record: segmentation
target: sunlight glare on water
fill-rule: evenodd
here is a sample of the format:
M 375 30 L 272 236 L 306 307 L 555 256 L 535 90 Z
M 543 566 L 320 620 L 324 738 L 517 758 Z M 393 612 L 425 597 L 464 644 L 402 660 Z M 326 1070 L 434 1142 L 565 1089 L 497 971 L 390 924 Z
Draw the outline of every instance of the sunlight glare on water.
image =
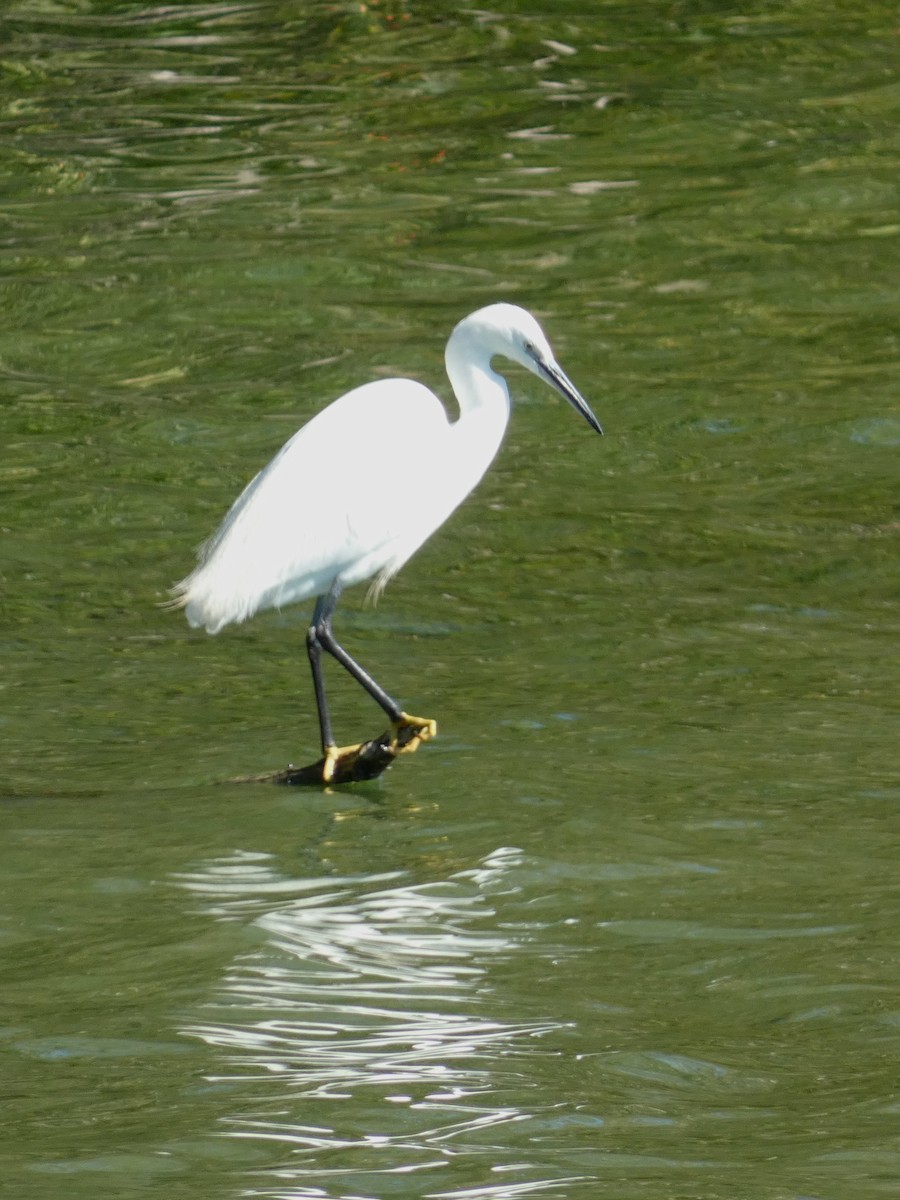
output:
M 258 1083 L 253 1113 L 235 1112 L 222 1119 L 232 1136 L 277 1144 L 287 1156 L 273 1172 L 273 1189 L 257 1188 L 255 1194 L 276 1196 L 287 1182 L 308 1191 L 338 1176 L 342 1187 L 368 1194 L 383 1173 L 436 1172 L 436 1177 L 490 1139 L 496 1148 L 491 1170 L 517 1175 L 510 1195 L 564 1182 L 535 1172 L 521 1162 L 523 1134 L 500 1134 L 497 1127 L 527 1122 L 547 1109 L 549 1099 L 527 1083 L 529 1057 L 551 1053 L 542 1039 L 559 1027 L 550 1021 L 512 1021 L 484 986 L 491 961 L 516 954 L 518 940 L 491 929 L 491 894 L 504 891 L 506 876 L 520 864 L 521 853 L 504 847 L 478 866 L 442 883 L 391 887 L 376 879 L 285 880 L 271 875 L 271 863 L 245 859 L 215 863 L 182 881 L 218 919 L 249 918 L 266 934 L 266 946 L 242 956 L 229 970 L 221 990 L 219 1021 L 189 1027 L 185 1032 L 223 1050 L 238 1083 Z M 357 1134 L 348 1138 L 342 1111 L 347 1100 L 355 1101 Z M 532 1111 L 521 1103 L 532 1092 Z

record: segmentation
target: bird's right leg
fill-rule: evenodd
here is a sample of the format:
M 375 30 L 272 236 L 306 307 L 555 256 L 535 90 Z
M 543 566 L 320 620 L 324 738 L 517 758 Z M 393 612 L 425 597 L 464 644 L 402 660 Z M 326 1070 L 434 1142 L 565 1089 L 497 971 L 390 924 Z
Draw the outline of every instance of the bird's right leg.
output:
M 387 715 L 391 722 L 393 733 L 389 747 L 394 754 L 414 751 L 422 741 L 431 740 L 437 733 L 436 723 L 433 719 L 413 716 L 403 711 L 399 705 L 339 643 L 333 632 L 332 619 L 341 591 L 340 585 L 336 583 L 328 594 L 318 599 L 307 638 L 308 651 L 312 668 L 322 737 L 324 760 L 323 777 L 327 783 L 334 772 L 334 766 L 339 758 L 359 751 L 359 746 L 338 749 L 335 745 L 325 695 L 324 680 L 320 662 L 322 650 L 326 651 L 356 680 Z
M 323 646 L 320 635 L 324 622 L 328 620 L 329 599 L 332 610 L 338 596 L 321 596 L 317 601 L 312 622 L 307 632 L 306 645 L 311 668 L 318 715 L 323 756 L 322 769 L 322 782 L 329 783 L 334 775 L 336 765 L 342 757 L 357 754 L 363 744 L 338 748 L 335 740 L 328 705 L 321 657 Z

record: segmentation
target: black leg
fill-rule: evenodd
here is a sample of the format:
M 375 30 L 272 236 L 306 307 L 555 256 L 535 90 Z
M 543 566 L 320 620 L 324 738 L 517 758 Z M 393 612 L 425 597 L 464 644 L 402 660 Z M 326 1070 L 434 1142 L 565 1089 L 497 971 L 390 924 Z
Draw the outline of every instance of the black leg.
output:
M 323 753 L 335 745 L 332 726 L 327 701 L 324 678 L 321 663 L 322 646 L 318 636 L 318 629 L 326 599 L 325 597 L 318 597 L 312 623 L 307 632 L 306 644 L 312 674 L 320 728 L 321 741 Z
M 432 719 L 409 716 L 343 648 L 336 640 L 332 626 L 332 619 L 342 588 L 336 582 L 327 594 L 318 598 L 306 639 L 317 704 L 323 753 L 323 760 L 313 767 L 301 770 L 296 782 L 310 782 L 306 775 L 311 771 L 319 774 L 322 782 L 349 782 L 376 777 L 391 763 L 397 754 L 415 751 L 422 741 L 430 740 L 436 735 L 437 725 Z M 389 717 L 394 732 L 358 745 L 339 748 L 335 742 L 328 706 L 321 657 L 323 651 L 327 652 L 356 680 Z
M 335 584 L 327 595 L 318 599 L 313 618 L 313 623 L 307 635 L 307 646 L 312 668 L 324 748 L 334 744 L 325 696 L 325 691 L 320 662 L 320 653 L 323 649 L 339 662 L 383 710 L 394 724 L 400 721 L 404 715 L 402 709 L 346 651 L 336 640 L 332 626 L 332 618 L 341 590 L 340 585 Z

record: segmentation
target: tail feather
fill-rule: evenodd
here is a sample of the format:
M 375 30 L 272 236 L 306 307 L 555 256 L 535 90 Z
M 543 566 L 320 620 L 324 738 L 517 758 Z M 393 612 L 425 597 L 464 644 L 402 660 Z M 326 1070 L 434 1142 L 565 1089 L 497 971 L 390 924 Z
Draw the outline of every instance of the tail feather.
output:
M 223 603 L 221 596 L 217 597 L 215 582 L 204 578 L 205 573 L 202 567 L 171 587 L 172 598 L 163 605 L 170 610 L 184 609 L 188 624 L 194 628 L 205 627 L 208 634 L 216 634 L 229 623 L 242 621 L 252 614 L 253 608 L 249 602 L 232 597 L 229 603 Z

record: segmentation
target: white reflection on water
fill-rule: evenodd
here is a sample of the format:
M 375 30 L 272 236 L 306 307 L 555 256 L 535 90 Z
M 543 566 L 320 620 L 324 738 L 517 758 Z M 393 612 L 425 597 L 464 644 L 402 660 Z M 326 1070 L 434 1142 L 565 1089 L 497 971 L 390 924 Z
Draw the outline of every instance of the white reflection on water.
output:
M 503 998 L 490 986 L 490 971 L 522 949 L 522 941 L 496 928 L 490 895 L 514 889 L 509 875 L 522 865 L 518 849 L 500 848 L 472 869 L 438 882 L 402 886 L 399 873 L 350 878 L 284 879 L 266 854 L 238 854 L 178 880 L 204 901 L 204 910 L 219 920 L 241 921 L 261 937 L 258 945 L 234 961 L 215 1003 L 220 1019 L 191 1025 L 183 1031 L 225 1051 L 229 1070 L 211 1080 L 235 1088 L 242 1109 L 225 1118 L 229 1136 L 276 1144 L 281 1152 L 247 1196 L 356 1198 L 377 1194 L 390 1175 L 392 1195 L 504 1198 L 549 1195 L 574 1180 L 533 1159 L 529 1138 L 511 1132 L 547 1107 L 536 1094 L 534 1105 L 522 1108 L 522 1096 L 540 1087 L 525 1069 L 530 1057 L 554 1052 L 540 1044 L 542 1036 L 561 1027 L 557 1021 L 505 1020 Z

